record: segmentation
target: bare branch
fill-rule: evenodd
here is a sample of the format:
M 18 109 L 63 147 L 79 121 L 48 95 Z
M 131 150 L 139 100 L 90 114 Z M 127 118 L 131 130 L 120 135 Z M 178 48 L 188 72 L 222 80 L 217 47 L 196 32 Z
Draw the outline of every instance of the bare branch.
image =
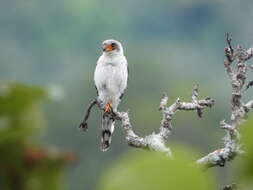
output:
M 249 113 L 248 112 L 253 108 L 253 100 L 252 100 L 248 102 L 244 105 L 244 108 L 245 112 Z
M 197 164 L 208 168 L 216 166 L 225 166 L 226 162 L 233 160 L 238 154 L 242 154 L 243 152 L 240 145 L 240 139 L 239 126 L 245 121 L 247 114 L 253 107 L 253 99 L 244 104 L 242 99 L 245 85 L 247 70 L 247 66 L 246 62 L 253 56 L 253 47 L 252 47 L 245 51 L 240 45 L 233 49 L 231 38 L 228 33 L 226 37 L 227 45 L 224 51 L 226 59 L 224 61 L 224 65 L 232 87 L 231 112 L 230 120 L 228 123 L 224 120 L 220 122 L 220 128 L 226 131 L 226 135 L 223 139 L 224 143 L 223 147 L 216 150 L 197 160 Z M 135 133 L 131 124 L 128 112 L 106 113 L 114 120 L 120 121 L 128 144 L 133 147 L 162 152 L 171 157 L 172 155 L 170 148 L 165 145 L 173 128 L 172 124 L 172 120 L 177 111 L 189 111 L 193 110 L 197 112 L 198 116 L 202 117 L 204 109 L 214 106 L 214 100 L 208 97 L 203 99 L 199 99 L 198 85 L 195 85 L 192 91 L 191 102 L 183 102 L 178 98 L 174 103 L 167 107 L 168 97 L 165 93 L 161 99 L 159 109 L 162 113 L 162 120 L 158 131 L 144 137 L 140 137 Z M 100 102 L 96 99 L 91 102 L 83 121 L 79 127 L 85 130 L 88 128 L 87 122 L 91 110 L 94 105 L 97 104 L 100 110 L 103 110 Z M 234 67 L 232 64 L 235 62 Z
M 166 94 L 167 93 L 164 93 L 161 99 L 160 105 L 159 108 L 160 111 L 165 109 L 168 102 L 168 98 Z
M 135 134 L 135 133 L 130 122 L 129 115 L 127 112 L 118 112 L 113 116 L 115 120 L 120 120 L 122 124 L 122 127 L 125 133 L 126 139 L 129 145 L 133 147 L 156 151 L 162 152 L 171 157 L 172 155 L 170 148 L 165 145 L 172 130 L 172 121 L 173 117 L 177 111 L 182 110 L 190 111 L 193 110 L 198 110 L 198 109 L 202 110 L 207 107 L 211 107 L 214 103 L 213 99 L 207 98 L 198 100 L 198 90 L 196 85 L 193 90 L 192 97 L 192 102 L 182 102 L 179 98 L 171 105 L 167 108 L 168 97 L 164 94 L 161 100 L 160 105 L 160 109 L 163 115 L 160 127 L 157 133 L 153 132 L 153 133 L 144 137 L 141 137 Z
M 223 166 L 225 165 L 227 161 L 233 160 L 238 154 L 242 154 L 243 152 L 239 143 L 240 139 L 239 129 L 240 125 L 244 122 L 248 112 L 253 108 L 253 100 L 249 101 L 248 103 L 244 104 L 242 99 L 243 95 L 243 89 L 245 85 L 247 71 L 247 67 L 246 62 L 248 60 L 252 57 L 253 53 L 252 48 L 245 50 L 240 46 L 239 46 L 234 50 L 231 44 L 232 39 L 227 34 L 227 40 L 228 46 L 225 50 L 226 61 L 224 61 L 224 65 L 231 82 L 232 89 L 231 108 L 231 115 L 229 124 L 224 120 L 220 122 L 220 127 L 226 131 L 226 136 L 223 138 L 224 142 L 224 147 L 216 150 L 201 158 L 197 162 L 197 163 L 206 167 Z M 236 71 L 233 71 L 232 64 L 236 59 Z
M 246 59 L 245 61 L 246 61 L 252 57 L 253 55 L 253 46 L 251 47 L 246 51 L 246 56 L 247 54 Z
M 228 32 L 226 35 L 226 40 L 228 45 L 229 46 L 224 49 L 226 58 L 224 61 L 224 65 L 227 71 L 227 73 L 231 80 L 233 80 L 235 76 L 233 69 L 231 65 L 234 59 L 234 50 L 231 44 L 232 40 L 232 37 L 231 39 Z
M 238 189 L 237 185 L 233 183 L 234 184 L 228 185 L 227 185 L 222 189 L 225 190 L 237 190 Z
M 228 48 L 229 57 L 232 58 L 231 61 L 233 61 L 233 59 L 234 50 L 232 46 L 232 42 L 231 44 L 232 40 L 232 39 L 229 34 L 228 32 L 226 35 L 226 39 L 228 46 L 229 50 Z
M 248 82 L 248 84 L 246 86 L 245 90 L 244 91 L 248 90 L 249 88 L 249 87 L 253 86 L 253 81 L 252 81 Z

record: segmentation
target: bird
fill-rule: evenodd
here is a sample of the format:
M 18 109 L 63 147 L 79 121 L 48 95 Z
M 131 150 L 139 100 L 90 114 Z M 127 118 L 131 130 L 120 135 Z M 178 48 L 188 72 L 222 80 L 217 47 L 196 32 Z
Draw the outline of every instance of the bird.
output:
M 104 112 L 102 116 L 102 126 L 101 149 L 103 151 L 107 151 L 110 147 L 112 136 L 114 130 L 114 126 L 115 120 L 109 115 L 112 113 L 116 113 L 120 102 L 124 94 L 124 92 L 127 87 L 128 78 L 129 72 L 127 59 L 124 55 L 123 46 L 119 41 L 113 39 L 109 39 L 102 42 L 102 54 L 98 59 L 94 74 L 94 79 L 96 90 L 97 90 L 98 100 L 101 104 Z

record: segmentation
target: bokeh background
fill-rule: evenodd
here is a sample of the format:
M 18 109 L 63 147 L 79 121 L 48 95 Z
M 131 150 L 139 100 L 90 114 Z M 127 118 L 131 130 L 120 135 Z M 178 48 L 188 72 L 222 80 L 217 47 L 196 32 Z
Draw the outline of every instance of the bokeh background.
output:
M 104 189 L 99 187 L 106 180 L 101 180 L 102 176 L 112 175 L 109 168 L 122 162 L 118 161 L 127 158 L 128 154 L 139 154 L 139 150 L 134 150 L 126 145 L 121 128 L 116 127 L 111 148 L 106 152 L 100 152 L 100 114 L 95 108 L 89 121 L 89 130 L 85 133 L 80 131 L 78 127 L 88 103 L 96 95 L 93 80 L 93 74 L 97 60 L 101 53 L 101 42 L 106 39 L 113 38 L 122 42 L 129 63 L 130 77 L 127 90 L 119 110 L 130 110 L 130 115 L 135 131 L 141 135 L 149 134 L 159 127 L 161 115 L 157 110 L 162 92 L 167 92 L 170 104 L 178 97 L 189 101 L 193 84 L 199 84 L 200 95 L 213 97 L 217 103 L 212 109 L 205 111 L 203 118 L 199 119 L 195 112 L 179 112 L 174 119 L 174 129 L 168 144 L 179 144 L 195 149 L 201 156 L 222 145 L 221 139 L 224 133 L 219 127 L 219 120 L 230 118 L 230 85 L 223 66 L 226 31 L 232 34 L 234 45 L 238 43 L 247 48 L 253 43 L 253 0 L 247 0 L 143 0 L 108 0 L 104 1 L 96 0 L 1 0 L 0 5 L 0 122 L 0 158 L 3 170 L 0 181 L 0 186 L 8 182 L 10 187 L 13 181 L 20 181 L 11 189 L 22 189 L 21 185 L 35 190 L 44 185 L 53 189 L 89 190 Z M 230 164 L 224 168 L 211 169 L 219 186 L 232 182 L 236 175 L 232 171 L 234 167 Z M 246 98 L 251 98 L 252 91 L 248 91 Z M 249 80 L 253 78 L 250 72 Z M 21 162 L 24 158 L 26 163 Z M 19 165 L 14 167 L 13 163 Z

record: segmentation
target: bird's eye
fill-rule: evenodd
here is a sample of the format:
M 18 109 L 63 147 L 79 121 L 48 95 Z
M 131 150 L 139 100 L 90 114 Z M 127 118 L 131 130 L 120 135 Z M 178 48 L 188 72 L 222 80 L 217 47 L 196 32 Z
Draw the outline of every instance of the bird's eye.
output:
M 112 47 L 116 47 L 116 43 L 112 43 L 111 45 Z

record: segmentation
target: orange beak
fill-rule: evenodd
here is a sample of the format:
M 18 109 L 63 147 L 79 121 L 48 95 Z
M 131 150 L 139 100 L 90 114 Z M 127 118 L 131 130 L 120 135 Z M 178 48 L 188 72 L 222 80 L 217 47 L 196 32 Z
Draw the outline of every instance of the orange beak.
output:
M 112 45 L 106 45 L 103 47 L 103 51 L 104 51 L 108 52 L 113 50 L 113 49 Z

